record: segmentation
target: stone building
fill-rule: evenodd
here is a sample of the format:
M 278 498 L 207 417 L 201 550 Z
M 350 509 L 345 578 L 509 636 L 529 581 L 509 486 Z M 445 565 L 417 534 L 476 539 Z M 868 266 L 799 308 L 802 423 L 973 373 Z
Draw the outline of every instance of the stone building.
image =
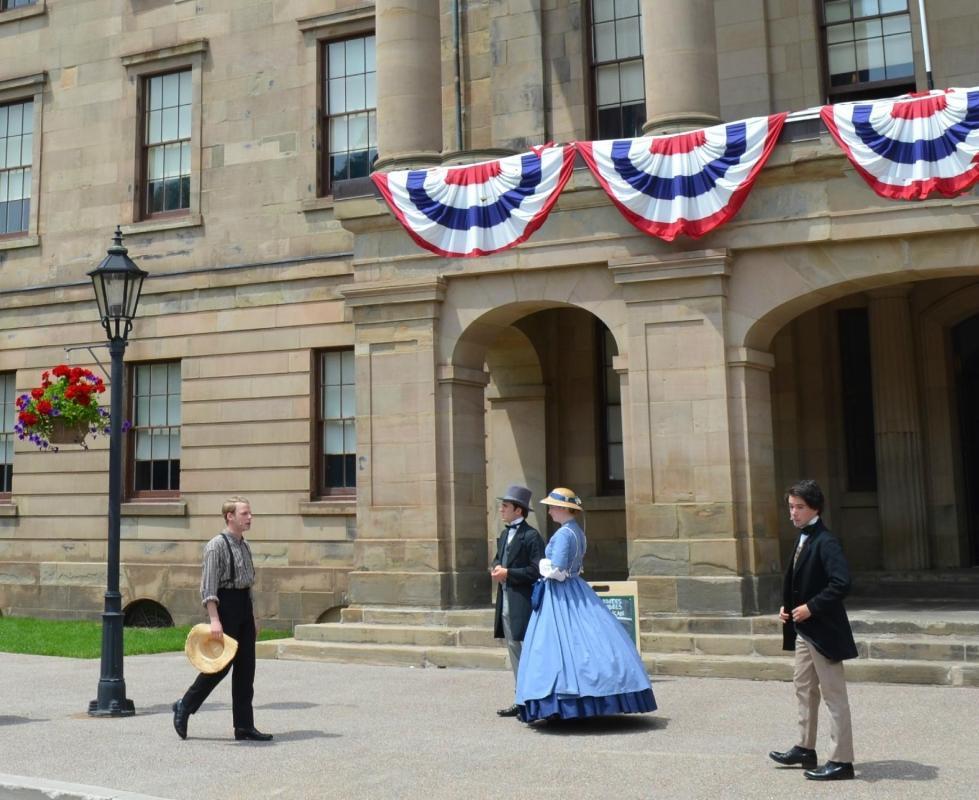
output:
M 489 604 L 488 554 L 496 531 L 494 496 L 508 483 L 571 486 L 588 508 L 589 577 L 636 579 L 643 613 L 741 615 L 772 609 L 789 540 L 780 491 L 798 476 L 816 477 L 829 491 L 828 517 L 856 569 L 881 582 L 909 575 L 953 575 L 979 565 L 979 194 L 916 202 L 884 200 L 866 186 L 812 114 L 791 119 L 743 209 L 732 221 L 699 240 L 660 241 L 628 225 L 585 168 L 577 169 L 546 224 L 522 246 L 480 259 L 445 259 L 416 247 L 372 188 L 368 171 L 475 162 L 542 144 L 680 131 L 753 116 L 928 88 L 979 85 L 979 9 L 964 0 L 927 3 L 928 75 L 920 4 L 902 0 L 376 0 L 0 0 L 0 364 L 5 448 L 0 499 L 0 613 L 97 617 L 104 589 L 107 450 L 104 443 L 40 453 L 13 434 L 13 399 L 55 363 L 106 364 L 88 271 L 98 264 L 118 222 L 133 260 L 149 272 L 127 354 L 127 461 L 121 585 L 129 617 L 197 618 L 200 545 L 220 528 L 219 503 L 232 492 L 249 495 L 257 516 L 251 540 L 259 564 L 258 609 L 274 625 L 333 619 L 341 606 L 469 607 Z

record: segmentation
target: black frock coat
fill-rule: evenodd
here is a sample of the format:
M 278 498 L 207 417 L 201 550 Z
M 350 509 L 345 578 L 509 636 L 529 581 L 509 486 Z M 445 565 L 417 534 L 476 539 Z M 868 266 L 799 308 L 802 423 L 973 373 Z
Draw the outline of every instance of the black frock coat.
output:
M 810 535 L 794 567 L 790 559 L 783 580 L 783 606 L 788 615 L 796 607 L 805 604 L 813 615 L 804 622 L 794 623 L 790 620 L 783 625 L 783 650 L 794 650 L 797 633 L 802 634 L 823 656 L 832 661 L 840 661 L 857 657 L 857 650 L 843 602 L 851 587 L 849 569 L 840 543 L 820 520 L 802 531 Z
M 540 576 L 538 565 L 544 554 L 544 542 L 539 532 L 524 520 L 520 525 L 508 550 L 506 546 L 509 528 L 504 528 L 498 540 L 497 554 L 492 566 L 504 566 L 508 571 L 507 581 L 499 586 L 496 599 L 494 638 L 505 638 L 503 626 L 503 592 L 507 591 L 511 633 L 514 641 L 522 641 L 531 615 L 531 596 L 533 585 Z

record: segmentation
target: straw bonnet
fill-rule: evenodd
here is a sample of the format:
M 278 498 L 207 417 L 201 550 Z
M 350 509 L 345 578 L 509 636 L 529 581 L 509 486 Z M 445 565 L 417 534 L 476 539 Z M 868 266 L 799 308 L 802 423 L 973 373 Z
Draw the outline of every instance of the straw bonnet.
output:
M 237 653 L 238 644 L 235 639 L 225 634 L 220 641 L 212 638 L 210 625 L 206 623 L 200 623 L 193 627 L 188 634 L 185 646 L 185 652 L 193 666 L 203 673 L 212 674 L 219 672 L 231 662 Z
M 583 510 L 582 501 L 572 490 L 565 488 L 555 488 L 540 502 L 545 505 L 563 507 L 575 510 Z

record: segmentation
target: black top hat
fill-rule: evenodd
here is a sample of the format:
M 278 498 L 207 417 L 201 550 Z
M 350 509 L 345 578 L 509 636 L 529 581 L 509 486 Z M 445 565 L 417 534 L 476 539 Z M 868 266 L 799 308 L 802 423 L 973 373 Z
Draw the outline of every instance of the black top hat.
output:
M 510 485 L 505 494 L 497 499 L 501 501 L 506 501 L 520 506 L 530 512 L 534 510 L 531 507 L 531 499 L 532 493 L 530 489 L 519 485 Z

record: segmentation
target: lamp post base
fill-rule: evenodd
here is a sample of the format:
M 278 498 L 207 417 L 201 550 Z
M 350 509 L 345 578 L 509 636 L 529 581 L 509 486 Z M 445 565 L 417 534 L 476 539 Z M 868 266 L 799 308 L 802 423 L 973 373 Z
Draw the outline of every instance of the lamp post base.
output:
M 88 710 L 89 716 L 98 717 L 126 717 L 135 715 L 134 701 L 124 698 L 120 700 L 116 699 L 111 700 L 106 706 L 100 707 L 99 700 L 94 700 L 90 702 Z

